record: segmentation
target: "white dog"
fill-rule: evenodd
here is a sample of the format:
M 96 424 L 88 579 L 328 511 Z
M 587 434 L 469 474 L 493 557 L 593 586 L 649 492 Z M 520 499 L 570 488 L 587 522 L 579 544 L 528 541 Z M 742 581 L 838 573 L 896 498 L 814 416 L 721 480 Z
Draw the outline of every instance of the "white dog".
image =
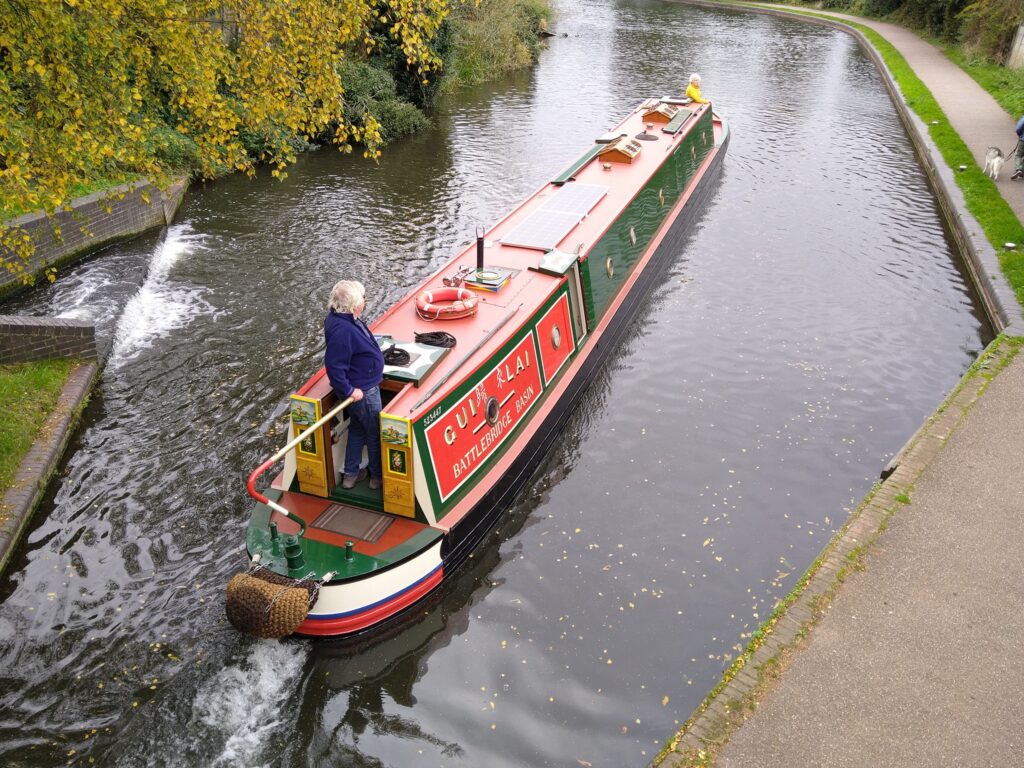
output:
M 999 175 L 1005 160 L 1005 158 L 1001 150 L 995 147 L 989 147 L 986 154 L 985 159 L 984 173 L 988 175 L 994 180 L 998 180 Z

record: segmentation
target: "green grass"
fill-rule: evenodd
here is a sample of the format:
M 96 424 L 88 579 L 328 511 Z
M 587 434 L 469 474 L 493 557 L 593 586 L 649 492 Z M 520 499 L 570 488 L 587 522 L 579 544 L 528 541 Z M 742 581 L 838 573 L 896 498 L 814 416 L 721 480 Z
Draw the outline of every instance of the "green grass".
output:
M 53 408 L 70 372 L 76 361 L 63 359 L 10 365 L 0 365 L 0 413 L 5 414 L 0 421 L 0 493 L 10 487 L 21 461 L 30 448 L 40 428 Z
M 948 57 L 975 80 L 983 88 L 1015 119 L 1024 114 L 1024 70 L 1011 70 L 1006 67 L 986 61 L 968 57 L 958 48 L 948 45 L 944 49 Z M 1009 139 L 1013 139 L 1012 134 Z

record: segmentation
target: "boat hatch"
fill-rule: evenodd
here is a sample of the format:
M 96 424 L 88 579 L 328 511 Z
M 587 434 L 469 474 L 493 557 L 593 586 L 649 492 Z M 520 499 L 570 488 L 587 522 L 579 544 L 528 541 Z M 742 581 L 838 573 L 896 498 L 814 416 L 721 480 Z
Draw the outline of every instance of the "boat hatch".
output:
M 659 123 L 660 124 L 668 123 L 677 116 L 680 107 L 664 103 L 658 103 L 657 105 L 644 111 L 643 118 L 645 122 Z
M 631 163 L 640 153 L 642 146 L 639 142 L 632 138 L 624 136 L 613 142 L 603 146 L 598 155 L 599 158 L 605 161 L 624 163 Z
M 397 364 L 384 364 L 383 375 L 385 380 L 412 384 L 418 387 L 421 381 L 438 365 L 451 350 L 447 348 L 418 343 L 414 341 L 396 339 L 390 335 L 375 335 L 379 347 L 386 353 L 392 350 L 404 352 L 409 356 L 408 361 Z M 384 405 L 392 398 L 387 396 L 386 391 L 382 387 L 382 400 Z
M 348 436 L 349 420 L 343 411 L 302 438 L 288 458 L 281 482 L 275 484 L 283 490 L 294 488 L 304 494 L 324 498 L 346 499 L 371 508 L 382 509 L 386 507 L 381 497 L 387 497 L 389 479 L 406 480 L 406 477 L 394 478 L 385 470 L 383 492 L 371 490 L 363 484 L 351 490 L 342 490 L 340 482 Z M 415 386 L 451 350 L 409 342 L 396 342 L 390 337 L 377 337 L 381 347 L 399 346 L 409 352 L 409 362 L 402 366 L 386 366 L 384 379 L 380 387 L 382 405 L 384 409 L 409 386 Z M 337 407 L 338 402 L 326 374 L 291 397 L 290 431 L 294 440 Z M 387 445 L 390 434 L 386 422 L 380 438 Z M 411 509 L 392 510 L 412 517 L 415 511 Z

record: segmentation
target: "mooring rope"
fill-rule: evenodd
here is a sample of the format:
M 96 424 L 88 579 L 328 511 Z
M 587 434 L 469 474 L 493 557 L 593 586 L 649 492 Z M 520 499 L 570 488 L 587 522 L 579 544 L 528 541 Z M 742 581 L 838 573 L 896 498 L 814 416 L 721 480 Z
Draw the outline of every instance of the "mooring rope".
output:
M 386 365 L 402 367 L 406 366 L 411 360 L 410 354 L 405 350 L 399 349 L 394 343 L 391 346 L 383 351 L 383 357 Z
M 431 332 L 415 333 L 414 336 L 416 343 L 445 348 L 451 348 L 456 346 L 456 339 L 451 333 L 440 331 L 438 332 Z

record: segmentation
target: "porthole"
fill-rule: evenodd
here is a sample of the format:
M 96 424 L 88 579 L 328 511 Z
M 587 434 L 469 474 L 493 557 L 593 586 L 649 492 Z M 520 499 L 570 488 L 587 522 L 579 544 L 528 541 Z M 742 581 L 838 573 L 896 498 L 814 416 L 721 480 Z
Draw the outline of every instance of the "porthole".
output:
M 612 278 L 614 275 L 614 267 L 611 256 L 606 259 L 606 271 L 609 278 Z
M 556 350 L 560 348 L 561 342 L 561 334 L 560 329 L 558 325 L 553 325 L 551 332 L 551 339 L 552 347 Z
M 493 426 L 498 421 L 500 414 L 500 407 L 497 398 L 492 396 L 487 399 L 485 410 L 485 416 L 487 423 Z

